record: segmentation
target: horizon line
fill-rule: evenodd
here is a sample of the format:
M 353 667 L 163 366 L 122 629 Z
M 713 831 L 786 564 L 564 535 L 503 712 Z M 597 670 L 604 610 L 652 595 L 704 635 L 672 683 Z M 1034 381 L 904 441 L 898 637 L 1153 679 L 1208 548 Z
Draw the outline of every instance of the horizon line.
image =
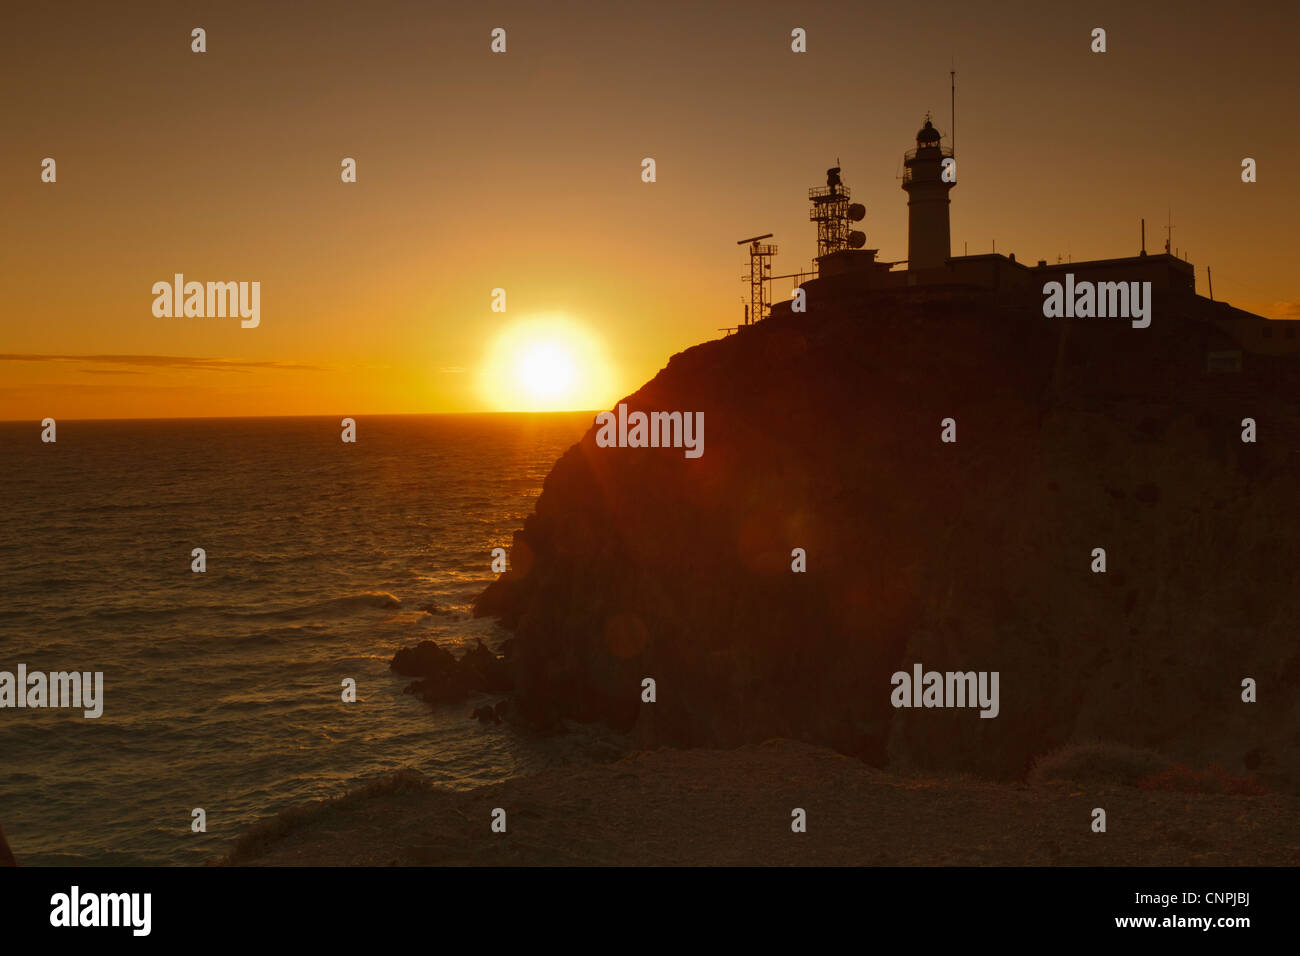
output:
M 210 415 L 154 417 L 149 416 L 78 418 L 63 418 L 67 422 L 176 422 L 199 421 L 240 421 L 259 420 L 337 418 L 337 413 L 309 413 L 284 415 Z M 581 413 L 596 414 L 607 409 L 579 409 L 527 410 L 498 410 L 451 412 L 356 412 L 341 413 L 343 417 L 362 418 L 494 416 L 543 415 L 575 415 Z M 0 425 L 40 423 L 43 419 L 27 418 L 0 419 Z

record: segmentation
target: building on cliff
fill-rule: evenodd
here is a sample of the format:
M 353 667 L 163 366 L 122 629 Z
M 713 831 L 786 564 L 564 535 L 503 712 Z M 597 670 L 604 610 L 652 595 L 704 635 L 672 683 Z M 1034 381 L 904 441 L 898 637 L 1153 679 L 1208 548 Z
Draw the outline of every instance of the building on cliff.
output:
M 955 160 L 952 149 L 942 145 L 940 133 L 928 117 L 916 137 L 916 147 L 905 154 L 902 187 L 908 196 L 909 225 L 908 242 L 908 270 L 937 269 L 944 267 L 950 257 L 949 192 L 955 184 Z
M 863 205 L 850 202 L 849 187 L 842 182 L 838 165 L 828 170 L 827 186 L 809 190 L 810 218 L 819 233 L 814 279 L 798 275 L 808 309 L 823 303 L 869 308 L 870 299 L 901 296 L 914 300 L 949 303 L 973 300 L 1003 308 L 1040 308 L 1047 283 L 1102 283 L 1148 283 L 1162 317 L 1203 323 L 1207 332 L 1207 371 L 1236 371 L 1240 366 L 1239 351 L 1257 354 L 1300 354 L 1299 323 L 1271 320 L 1197 294 L 1194 265 L 1168 250 L 1149 255 L 1144 247 L 1134 256 L 1051 264 L 1041 259 L 1031 266 L 1018 261 L 1014 253 L 952 256 L 949 219 L 950 193 L 957 181 L 954 151 L 928 117 L 915 137 L 915 147 L 904 153 L 901 187 L 908 196 L 908 259 L 894 262 L 880 261 L 877 249 L 865 249 L 866 234 L 851 227 L 866 215 Z M 790 315 L 794 310 L 789 300 L 771 306 L 772 316 Z M 769 315 L 766 300 L 754 315 L 755 320 Z

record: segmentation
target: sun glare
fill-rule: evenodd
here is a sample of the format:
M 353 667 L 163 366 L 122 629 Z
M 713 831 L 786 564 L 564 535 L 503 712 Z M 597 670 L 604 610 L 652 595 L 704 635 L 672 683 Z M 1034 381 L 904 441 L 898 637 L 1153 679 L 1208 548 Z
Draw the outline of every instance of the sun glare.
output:
M 566 316 L 544 316 L 521 320 L 503 329 L 491 343 L 480 371 L 480 387 L 484 398 L 492 407 L 505 411 L 552 411 L 605 408 L 613 401 L 612 388 L 613 377 L 599 340 L 588 330 Z
M 567 349 L 554 343 L 545 342 L 534 345 L 522 356 L 517 367 L 517 378 L 525 390 L 536 399 L 550 399 L 565 392 L 572 386 L 573 376 L 572 358 Z

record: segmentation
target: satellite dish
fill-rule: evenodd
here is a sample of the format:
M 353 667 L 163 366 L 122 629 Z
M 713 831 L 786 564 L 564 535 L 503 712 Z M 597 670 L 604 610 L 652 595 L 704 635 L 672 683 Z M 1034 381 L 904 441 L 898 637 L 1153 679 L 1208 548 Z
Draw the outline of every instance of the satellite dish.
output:
M 865 244 L 866 238 L 865 233 L 855 230 L 848 234 L 847 242 L 849 247 L 855 249 L 861 248 Z
M 848 219 L 855 222 L 860 221 L 865 217 L 866 211 L 865 206 L 860 203 L 854 203 L 849 206 L 847 212 Z

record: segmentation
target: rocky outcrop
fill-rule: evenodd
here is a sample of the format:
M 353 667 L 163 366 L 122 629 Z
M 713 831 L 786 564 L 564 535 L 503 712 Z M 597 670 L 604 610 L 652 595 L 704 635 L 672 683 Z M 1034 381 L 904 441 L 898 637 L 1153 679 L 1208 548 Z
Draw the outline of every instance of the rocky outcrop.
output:
M 17 866 L 15 858 L 7 842 L 2 828 L 0 828 L 0 867 L 13 867 Z
M 502 693 L 513 689 L 512 678 L 504 660 L 491 652 L 481 640 L 458 659 L 449 651 L 432 641 L 426 640 L 412 648 L 401 648 L 390 661 L 390 669 L 399 675 L 422 678 L 409 684 L 404 692 L 415 695 L 435 706 L 462 702 L 475 692 Z
M 626 400 L 630 410 L 704 412 L 704 455 L 690 460 L 678 448 L 597 448 L 594 428 L 556 464 L 511 550 L 511 569 L 483 593 L 475 608 L 513 630 L 518 709 L 536 723 L 597 719 L 637 734 L 642 744 L 731 746 L 778 736 L 809 740 L 873 761 L 1021 776 L 1037 756 L 1083 735 L 1154 748 L 1191 763 L 1216 761 L 1236 773 L 1251 753 L 1259 772 L 1292 777 L 1300 720 L 1292 701 L 1300 670 L 1292 629 L 1300 610 L 1293 569 L 1300 563 L 1300 433 L 1295 360 L 1248 355 L 1238 375 L 1207 375 L 1206 351 L 1231 346 L 1205 317 L 1204 299 L 1161 301 L 1150 329 L 1104 320 L 1049 320 L 1033 310 L 897 298 L 782 315 L 676 355 L 659 375 Z M 894 709 L 889 675 L 917 663 L 938 671 L 999 671 L 1000 714 L 983 720 L 974 709 Z M 1241 680 L 1260 681 L 1259 703 L 1241 702 Z M 1241 442 L 1243 417 L 1259 422 L 1259 442 Z M 1094 548 L 1107 550 L 1106 573 L 1091 572 Z M 946 418 L 955 420 L 956 443 L 939 440 Z M 792 571 L 793 549 L 806 552 L 807 571 Z M 641 701 L 646 677 L 655 680 L 655 703 Z

